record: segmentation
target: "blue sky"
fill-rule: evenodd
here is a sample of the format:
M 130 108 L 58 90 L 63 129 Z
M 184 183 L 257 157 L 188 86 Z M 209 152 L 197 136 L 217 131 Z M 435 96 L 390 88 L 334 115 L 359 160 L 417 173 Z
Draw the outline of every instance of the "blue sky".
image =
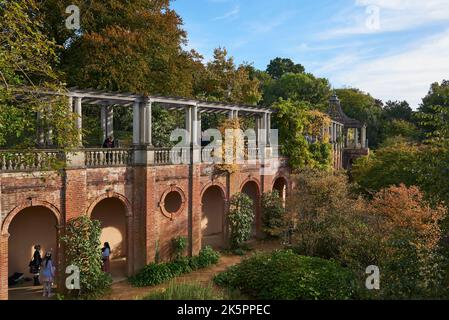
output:
M 329 79 L 334 87 L 357 87 L 383 100 L 407 100 L 415 109 L 427 92 L 431 83 L 449 78 L 449 0 L 258 0 L 175 0 L 172 6 L 182 17 L 189 41 L 188 47 L 199 51 L 207 60 L 211 58 L 214 48 L 219 46 L 226 47 L 237 63 L 249 62 L 264 70 L 271 59 L 278 56 L 289 58 L 304 65 L 307 71 Z

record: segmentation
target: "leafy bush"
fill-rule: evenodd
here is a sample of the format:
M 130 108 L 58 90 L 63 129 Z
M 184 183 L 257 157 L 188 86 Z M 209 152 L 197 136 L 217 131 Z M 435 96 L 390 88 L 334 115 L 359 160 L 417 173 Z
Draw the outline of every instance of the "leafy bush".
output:
M 74 290 L 69 293 L 68 297 L 85 298 L 93 298 L 102 294 L 109 288 L 112 282 L 110 275 L 103 272 L 102 267 L 101 253 L 99 249 L 101 244 L 100 239 L 101 231 L 100 222 L 91 220 L 88 216 L 81 216 L 77 218 L 69 220 L 66 226 L 66 230 L 65 234 L 61 239 L 64 249 L 66 260 L 66 265 L 73 265 L 78 267 L 80 271 L 80 290 Z
M 236 193 L 232 198 L 230 204 L 230 208 L 228 216 L 230 232 L 230 236 L 231 248 L 235 249 L 240 247 L 243 244 L 250 239 L 252 229 L 252 225 L 254 218 L 253 205 L 253 201 L 246 194 L 242 193 Z
M 222 298 L 214 289 L 211 285 L 205 287 L 199 284 L 178 284 L 174 282 L 171 282 L 167 289 L 164 290 L 164 291 L 151 294 L 144 298 L 144 300 L 169 300 L 173 301 L 182 300 L 221 300 Z
M 269 253 L 259 253 L 245 260 L 240 264 L 215 277 L 215 283 L 236 289 L 257 299 L 272 300 L 340 300 L 352 298 L 355 292 L 356 284 L 355 278 L 351 271 L 342 267 L 335 262 L 317 258 L 301 256 L 290 250 L 280 251 Z
M 292 245 L 296 253 L 328 259 L 334 259 L 343 266 L 350 268 L 359 279 L 359 298 L 409 299 L 441 297 L 445 285 L 443 280 L 445 261 L 442 251 L 443 238 L 439 223 L 446 215 L 446 210 L 441 206 L 431 206 L 424 198 L 423 194 L 417 187 L 393 186 L 373 194 L 371 200 L 365 201 L 354 197 L 346 178 L 342 176 L 316 172 L 303 172 L 297 180 L 297 189 L 293 191 L 288 201 L 287 220 L 293 226 Z M 366 278 L 365 269 L 371 265 L 379 266 L 381 273 L 381 291 L 368 291 L 363 288 Z
M 188 243 L 187 238 L 183 237 L 177 237 L 172 239 L 172 254 L 175 259 L 176 260 L 180 259 L 184 256 L 187 246 Z
M 133 285 L 139 287 L 154 286 L 165 282 L 175 277 L 200 269 L 206 268 L 218 262 L 220 255 L 210 247 L 206 247 L 201 250 L 199 256 L 193 257 L 184 257 L 174 261 L 165 263 L 152 263 L 146 266 L 138 273 L 134 276 L 129 278 L 129 282 Z
M 282 204 L 282 200 L 280 197 L 279 193 L 276 189 L 275 191 L 264 194 L 262 198 L 262 205 L 264 232 L 266 232 L 269 236 L 276 237 L 280 236 L 283 232 L 285 210 Z

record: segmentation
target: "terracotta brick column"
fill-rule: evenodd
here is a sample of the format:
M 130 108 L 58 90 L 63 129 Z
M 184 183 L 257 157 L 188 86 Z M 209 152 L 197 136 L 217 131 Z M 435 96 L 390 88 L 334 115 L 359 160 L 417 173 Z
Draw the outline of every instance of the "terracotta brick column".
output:
M 144 232 L 145 236 L 146 258 L 146 264 L 150 263 L 155 261 L 157 248 L 157 239 L 159 239 L 159 222 L 160 216 L 156 207 L 157 202 L 156 197 L 156 192 L 155 188 L 156 182 L 156 171 L 155 167 L 147 167 L 146 172 L 145 185 L 144 208 L 145 222 L 146 228 Z
M 191 218 L 191 227 L 192 229 L 191 234 L 192 240 L 191 247 L 192 255 L 198 255 L 201 249 L 202 243 L 202 236 L 201 223 L 202 215 L 201 192 L 201 185 L 200 181 L 201 173 L 201 164 L 193 164 L 191 179 L 191 190 L 190 194 L 191 200 L 191 206 L 189 214 Z
M 86 213 L 87 207 L 87 173 L 85 169 L 66 169 L 65 174 L 64 189 L 63 206 L 65 214 L 65 221 L 75 218 Z
M 0 237 L 0 300 L 8 300 L 8 242 L 9 234 L 1 234 Z

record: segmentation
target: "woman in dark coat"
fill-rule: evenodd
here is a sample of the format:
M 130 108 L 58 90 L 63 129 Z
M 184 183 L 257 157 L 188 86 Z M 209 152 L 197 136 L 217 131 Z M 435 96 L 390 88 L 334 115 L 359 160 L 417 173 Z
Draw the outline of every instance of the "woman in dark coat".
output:
M 42 263 L 42 260 L 40 252 L 41 250 L 41 246 L 39 245 L 35 245 L 34 248 L 35 250 L 32 261 L 30 263 L 30 271 L 33 275 L 34 282 L 34 286 L 40 286 L 39 276 Z

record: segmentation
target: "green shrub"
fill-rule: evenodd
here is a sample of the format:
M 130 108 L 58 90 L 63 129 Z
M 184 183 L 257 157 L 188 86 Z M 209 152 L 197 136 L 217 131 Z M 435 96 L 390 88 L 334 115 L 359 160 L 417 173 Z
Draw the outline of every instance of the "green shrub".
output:
M 256 299 L 273 300 L 341 300 L 354 298 L 356 283 L 353 273 L 334 262 L 322 259 L 297 255 L 291 250 L 286 251 L 275 251 L 271 253 L 258 253 L 245 260 L 240 264 L 219 275 L 214 279 L 217 284 L 223 285 L 240 291 Z
M 87 299 L 94 298 L 102 294 L 111 286 L 112 282 L 111 276 L 102 271 L 101 251 L 99 249 L 101 244 L 100 241 L 101 229 L 99 221 L 92 220 L 86 216 L 81 216 L 77 218 L 69 220 L 66 226 L 66 230 L 65 234 L 61 239 L 65 249 L 66 265 L 73 265 L 78 267 L 80 271 L 80 290 L 72 290 L 67 294 L 66 298 Z
M 184 300 L 219 300 L 223 299 L 214 289 L 211 285 L 205 287 L 199 284 L 178 284 L 174 282 L 171 282 L 167 289 L 161 292 L 154 293 L 149 295 L 144 298 L 144 300 L 169 300 L 173 301 Z
M 251 238 L 252 225 L 254 218 L 253 205 L 253 201 L 246 194 L 240 193 L 236 193 L 232 198 L 230 204 L 230 208 L 229 212 L 228 217 L 230 232 L 230 236 L 231 248 L 235 249 L 239 247 Z
M 132 284 L 139 287 L 148 286 L 152 286 L 160 284 L 165 282 L 169 280 L 175 276 L 170 267 L 169 268 L 170 263 L 155 264 L 157 263 L 152 263 L 142 268 L 144 269 L 131 279 Z
M 264 227 L 263 231 L 267 233 L 269 236 L 276 237 L 280 236 L 283 233 L 285 210 L 283 207 L 279 193 L 276 189 L 275 191 L 266 193 L 263 195 L 262 200 L 263 223 Z
M 139 287 L 154 286 L 165 282 L 173 278 L 196 270 L 205 268 L 217 263 L 220 256 L 218 252 L 209 247 L 206 247 L 201 250 L 199 256 L 193 257 L 184 257 L 174 261 L 166 263 L 152 263 L 143 268 L 139 273 L 134 276 L 129 278 L 129 282 L 133 285 Z
M 181 259 L 184 256 L 187 246 L 188 243 L 187 238 L 183 237 L 177 237 L 172 239 L 172 254 L 175 260 Z

